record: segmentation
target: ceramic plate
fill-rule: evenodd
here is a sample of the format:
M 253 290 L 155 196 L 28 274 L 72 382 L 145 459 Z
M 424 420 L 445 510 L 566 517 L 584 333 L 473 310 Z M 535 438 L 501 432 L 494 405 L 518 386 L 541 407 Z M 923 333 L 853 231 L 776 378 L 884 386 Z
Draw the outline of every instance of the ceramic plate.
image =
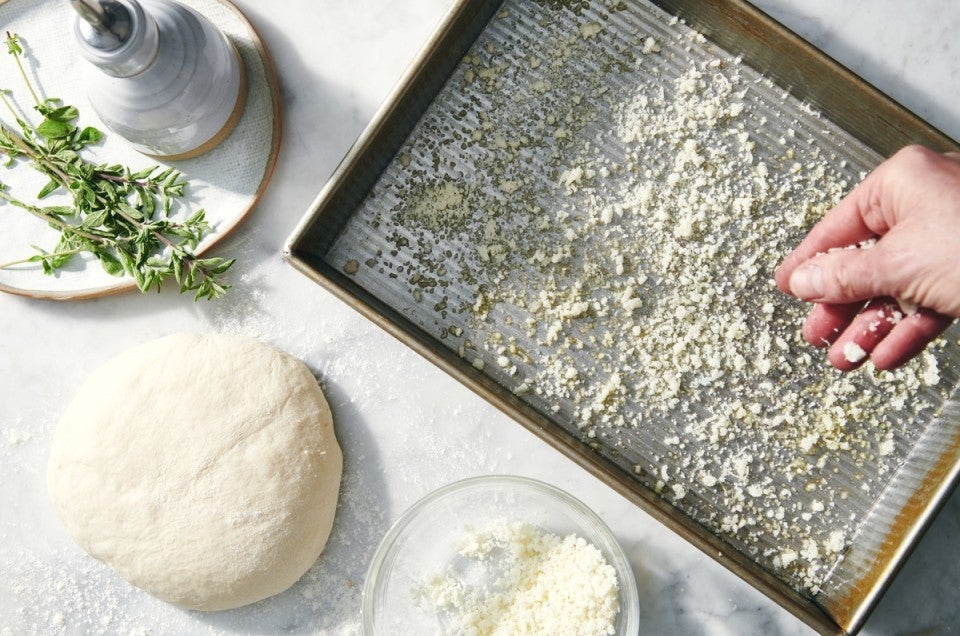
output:
M 188 184 L 183 201 L 172 210 L 176 217 L 184 217 L 202 208 L 213 229 L 198 246 L 197 253 L 204 253 L 226 236 L 246 217 L 265 189 L 277 158 L 280 136 L 280 109 L 276 78 L 267 51 L 252 26 L 235 6 L 224 0 L 186 0 L 182 3 L 205 15 L 230 38 L 243 59 L 249 81 L 245 110 L 235 129 L 222 144 L 202 156 L 169 164 L 182 172 Z M 73 9 L 61 0 L 0 2 L 0 23 L 5 31 L 18 34 L 25 46 L 29 72 L 42 98 L 58 98 L 80 109 L 80 126 L 94 126 L 104 131 L 104 141 L 91 149 L 86 158 L 93 162 L 118 163 L 137 170 L 164 163 L 134 151 L 122 138 L 106 129 L 88 102 L 84 78 L 99 71 L 80 57 L 73 35 Z M 56 275 L 45 275 L 37 262 L 0 268 L 0 290 L 26 296 L 64 300 L 96 297 L 136 289 L 132 279 L 109 276 L 92 255 L 79 255 Z M 0 234 L 0 264 L 35 255 L 34 246 L 51 251 L 57 243 L 58 233 L 26 212 L 11 205 L 0 205 L 3 230 Z M 36 196 L 47 180 L 23 161 L 0 169 L 0 180 L 15 197 L 26 202 L 36 202 Z M 14 107 L 33 116 L 32 101 L 16 69 L 15 63 L 4 47 L 0 59 L 0 88 L 10 90 Z M 44 198 L 43 205 L 61 204 L 69 201 L 63 193 Z M 0 113 L 5 125 L 15 129 L 10 113 Z

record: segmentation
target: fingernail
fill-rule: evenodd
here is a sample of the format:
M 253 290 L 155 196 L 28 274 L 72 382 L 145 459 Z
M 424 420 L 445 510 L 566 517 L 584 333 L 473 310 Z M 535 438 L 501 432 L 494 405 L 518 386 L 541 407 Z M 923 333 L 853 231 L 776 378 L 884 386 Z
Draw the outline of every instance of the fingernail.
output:
M 796 269 L 792 274 L 789 281 L 790 290 L 796 297 L 806 300 L 814 299 L 822 297 L 824 284 L 823 273 L 820 267 L 815 265 L 807 265 Z

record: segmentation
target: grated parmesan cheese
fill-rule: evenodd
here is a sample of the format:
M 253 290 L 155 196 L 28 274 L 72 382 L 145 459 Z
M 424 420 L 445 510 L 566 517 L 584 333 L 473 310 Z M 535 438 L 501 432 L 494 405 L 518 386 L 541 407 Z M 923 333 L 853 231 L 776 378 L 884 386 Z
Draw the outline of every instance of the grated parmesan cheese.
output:
M 561 537 L 524 523 L 507 523 L 464 534 L 459 555 L 470 560 L 469 569 L 463 572 L 448 571 L 435 577 L 416 591 L 421 606 L 438 610 L 444 614 L 452 626 L 445 633 L 478 636 L 537 636 L 547 634 L 575 634 L 579 636 L 606 636 L 615 634 L 615 623 L 619 610 L 617 573 L 596 547 L 574 534 Z
M 867 353 L 860 345 L 853 341 L 848 341 L 843 348 L 843 353 L 844 357 L 848 362 L 855 363 L 859 362 L 866 358 Z
M 747 66 L 705 43 L 701 35 L 676 20 L 617 39 L 618 19 L 602 11 L 552 11 L 532 2 L 509 9 L 501 32 L 522 33 L 534 22 L 539 36 L 519 48 L 488 40 L 465 56 L 462 71 L 419 125 L 421 130 L 403 150 L 402 172 L 389 172 L 374 191 L 367 221 L 388 237 L 355 276 L 399 278 L 413 301 L 391 300 L 427 330 L 460 329 L 452 349 L 563 427 L 624 466 L 640 481 L 802 591 L 822 590 L 861 522 L 848 512 L 867 508 L 902 461 L 921 428 L 906 426 L 898 411 L 908 407 L 921 421 L 932 413 L 947 391 L 932 352 L 898 370 L 877 374 L 868 363 L 855 373 L 837 374 L 803 342 L 798 330 L 807 307 L 777 292 L 770 279 L 780 260 L 868 167 L 846 159 L 830 124 Z M 877 317 L 892 323 L 905 319 L 906 308 Z

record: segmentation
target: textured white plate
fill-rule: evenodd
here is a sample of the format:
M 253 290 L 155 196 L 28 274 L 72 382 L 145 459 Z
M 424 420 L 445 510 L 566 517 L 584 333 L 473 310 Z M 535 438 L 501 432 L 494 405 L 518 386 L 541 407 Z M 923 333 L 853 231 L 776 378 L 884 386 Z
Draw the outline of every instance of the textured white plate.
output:
M 223 143 L 200 157 L 168 164 L 182 171 L 188 184 L 182 204 L 174 207 L 176 217 L 184 216 L 203 208 L 213 229 L 198 246 L 197 253 L 205 252 L 237 226 L 256 203 L 269 181 L 279 148 L 280 132 L 279 98 L 275 75 L 265 48 L 256 32 L 240 11 L 226 0 L 181 0 L 216 24 L 236 46 L 246 67 L 248 87 L 245 110 L 235 129 Z M 90 161 L 124 164 L 135 170 L 163 164 L 132 149 L 122 138 L 106 129 L 87 101 L 84 77 L 97 71 L 76 53 L 72 30 L 73 9 L 62 0 L 0 2 L 0 23 L 5 31 L 19 34 L 25 46 L 28 69 L 42 98 L 56 97 L 80 109 L 79 126 L 94 126 L 104 131 L 104 140 L 86 155 Z M 110 276 L 91 255 L 77 255 L 59 274 L 45 275 L 37 262 L 0 269 L 0 290 L 21 295 L 64 300 L 95 297 L 135 289 L 133 279 Z M 40 220 L 11 205 L 0 205 L 0 264 L 34 255 L 31 244 L 52 251 L 59 235 Z M 31 204 L 47 179 L 22 161 L 12 167 L 0 168 L 0 181 L 7 185 L 12 195 Z M 0 89 L 12 90 L 14 103 L 23 111 L 34 116 L 29 95 L 4 44 L 0 53 Z M 44 205 L 67 202 L 65 195 L 57 194 L 44 199 Z M 7 127 L 15 128 L 11 115 L 4 110 L 0 115 Z

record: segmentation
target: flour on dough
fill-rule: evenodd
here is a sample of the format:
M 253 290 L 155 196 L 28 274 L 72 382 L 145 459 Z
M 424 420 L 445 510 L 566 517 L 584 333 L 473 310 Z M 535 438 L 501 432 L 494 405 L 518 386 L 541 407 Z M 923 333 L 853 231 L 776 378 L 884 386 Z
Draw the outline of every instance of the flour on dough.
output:
M 78 391 L 56 430 L 48 471 L 50 498 L 69 533 L 92 555 L 110 565 L 127 581 L 166 601 L 188 609 L 221 610 L 252 603 L 287 589 L 315 562 L 329 536 L 335 512 L 342 469 L 342 455 L 334 434 L 330 410 L 315 378 L 299 360 L 257 341 L 231 335 L 181 335 L 162 338 L 125 351 L 96 370 Z

